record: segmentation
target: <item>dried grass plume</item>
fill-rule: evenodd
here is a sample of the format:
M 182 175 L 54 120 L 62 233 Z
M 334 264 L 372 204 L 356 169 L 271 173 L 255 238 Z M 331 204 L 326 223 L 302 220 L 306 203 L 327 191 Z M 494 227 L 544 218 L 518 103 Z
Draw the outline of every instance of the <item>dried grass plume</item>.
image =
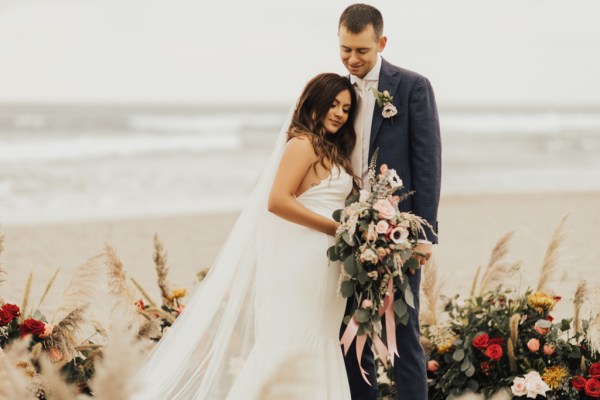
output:
M 491 254 L 487 267 L 479 285 L 478 293 L 481 294 L 485 291 L 491 289 L 495 289 L 500 284 L 506 283 L 507 278 L 511 276 L 515 269 L 517 269 L 519 265 L 518 263 L 512 263 L 504 261 L 504 258 L 508 252 L 508 243 L 514 234 L 514 231 L 510 231 L 503 236 L 496 244 Z
M 163 246 L 157 234 L 155 232 L 154 237 L 154 254 L 153 258 L 157 275 L 157 282 L 160 289 L 162 299 L 164 303 L 171 307 L 173 306 L 173 301 L 170 297 L 170 289 L 168 281 L 168 276 L 169 268 L 167 264 L 167 256 Z
M 560 246 L 564 241 L 564 227 L 569 215 L 567 213 L 561 220 L 558 226 L 554 232 L 542 263 L 540 277 L 536 288 L 536 292 L 543 292 L 549 289 L 548 285 L 558 269 L 559 259 L 559 250 Z
M 427 266 L 422 270 L 422 277 L 421 290 L 422 294 L 421 298 L 426 300 L 426 304 L 419 309 L 421 310 L 419 320 L 425 325 L 437 325 L 439 320 L 439 306 L 438 302 L 440 297 L 441 289 L 442 285 L 438 277 L 438 265 L 435 259 Z

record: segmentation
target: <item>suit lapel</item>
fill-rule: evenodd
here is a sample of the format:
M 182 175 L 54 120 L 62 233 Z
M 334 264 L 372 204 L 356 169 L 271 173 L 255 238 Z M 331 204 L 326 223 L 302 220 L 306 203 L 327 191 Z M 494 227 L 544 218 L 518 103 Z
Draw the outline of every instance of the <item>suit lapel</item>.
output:
M 382 63 L 378 85 L 378 91 L 382 92 L 387 89 L 392 94 L 396 93 L 400 80 L 399 72 L 394 70 L 391 65 L 384 59 L 382 59 Z M 380 107 L 375 102 L 375 107 L 373 115 L 370 138 L 369 154 L 372 154 L 373 150 L 373 145 L 378 134 L 383 120 L 383 118 Z M 397 104 L 397 99 L 395 102 L 398 109 L 401 109 Z

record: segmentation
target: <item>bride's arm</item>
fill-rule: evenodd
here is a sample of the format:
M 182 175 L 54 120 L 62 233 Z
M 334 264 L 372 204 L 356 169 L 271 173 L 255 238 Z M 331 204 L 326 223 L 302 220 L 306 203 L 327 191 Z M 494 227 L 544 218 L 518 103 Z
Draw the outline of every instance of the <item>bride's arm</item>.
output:
M 339 224 L 333 220 L 322 216 L 308 209 L 296 200 L 295 193 L 309 170 L 318 159 L 309 140 L 302 138 L 292 138 L 287 144 L 275 177 L 268 201 L 268 210 L 282 218 L 287 220 L 325 233 L 330 235 L 334 235 Z

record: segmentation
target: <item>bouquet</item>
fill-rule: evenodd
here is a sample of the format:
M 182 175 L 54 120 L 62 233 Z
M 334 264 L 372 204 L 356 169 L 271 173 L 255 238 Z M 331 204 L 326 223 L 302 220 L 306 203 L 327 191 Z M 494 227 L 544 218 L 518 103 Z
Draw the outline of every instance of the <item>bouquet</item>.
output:
M 429 225 L 424 219 L 412 214 L 399 211 L 398 205 L 402 198 L 393 195 L 404 186 L 395 170 L 388 168 L 385 164 L 380 167 L 379 174 L 375 173 L 376 153 L 372 159 L 369 170 L 370 191 L 361 190 L 358 194 L 349 199 L 345 208 L 334 212 L 333 218 L 341 224 L 336 234 L 336 243 L 328 249 L 328 258 L 333 261 L 341 261 L 343 265 L 341 277 L 340 294 L 346 298 L 353 298 L 350 314 L 345 316 L 346 329 L 341 340 L 346 355 L 355 337 L 357 341 L 357 354 L 359 365 L 367 337 L 371 338 L 380 359 L 386 365 L 389 356 L 394 363 L 394 355 L 399 356 L 396 344 L 395 328 L 398 323 L 406 324 L 409 318 L 408 307 L 414 308 L 414 301 L 407 277 L 408 270 L 415 270 L 420 267 L 419 262 L 412 256 L 420 233 L 425 237 L 424 225 Z M 365 371 L 360 367 L 363 378 L 367 381 Z M 381 338 L 386 337 L 387 347 Z

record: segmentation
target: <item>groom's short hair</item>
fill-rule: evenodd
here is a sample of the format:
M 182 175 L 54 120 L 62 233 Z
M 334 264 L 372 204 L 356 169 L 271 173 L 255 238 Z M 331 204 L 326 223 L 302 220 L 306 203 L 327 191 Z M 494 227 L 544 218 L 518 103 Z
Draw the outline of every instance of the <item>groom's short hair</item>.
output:
M 360 34 L 370 23 L 373 27 L 378 40 L 383 35 L 383 18 L 381 12 L 374 7 L 366 4 L 357 3 L 349 6 L 343 12 L 339 20 L 338 29 L 343 25 L 348 31 L 354 34 Z

